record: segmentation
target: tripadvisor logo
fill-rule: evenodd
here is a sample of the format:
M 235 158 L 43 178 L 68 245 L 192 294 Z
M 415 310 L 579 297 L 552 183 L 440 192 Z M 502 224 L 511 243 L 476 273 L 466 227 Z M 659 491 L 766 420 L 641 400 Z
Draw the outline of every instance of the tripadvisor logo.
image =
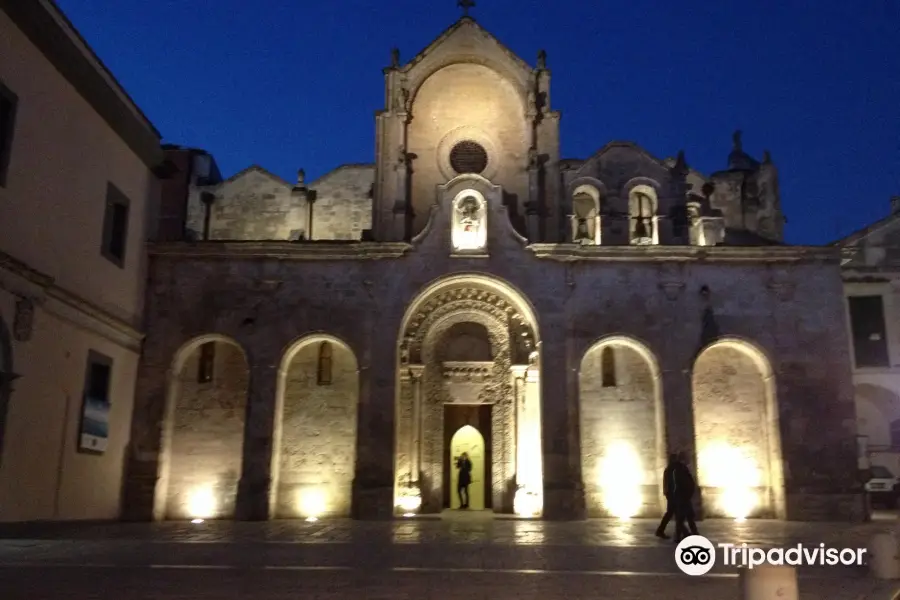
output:
M 675 556 L 676 563 L 680 570 L 688 575 L 695 576 L 703 575 L 709 572 L 715 564 L 716 558 L 716 551 L 713 545 L 706 537 L 699 535 L 692 535 L 683 539 L 676 547 Z
M 682 572 L 692 576 L 704 575 L 710 571 L 716 563 L 717 553 L 721 554 L 721 564 L 725 566 L 744 567 L 751 569 L 760 565 L 819 566 L 863 566 L 866 548 L 830 548 L 822 544 L 810 547 L 806 547 L 801 544 L 787 548 L 777 548 L 767 549 L 731 544 L 718 544 L 718 550 L 709 539 L 699 535 L 692 535 L 681 541 L 676 548 L 675 553 L 676 564 Z

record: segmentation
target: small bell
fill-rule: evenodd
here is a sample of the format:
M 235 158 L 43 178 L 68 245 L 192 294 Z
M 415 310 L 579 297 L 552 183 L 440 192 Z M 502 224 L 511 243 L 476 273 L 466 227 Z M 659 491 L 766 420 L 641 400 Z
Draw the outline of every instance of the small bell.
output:
M 649 237 L 647 233 L 647 228 L 645 224 L 645 217 L 638 217 L 635 229 L 635 239 L 641 239 Z

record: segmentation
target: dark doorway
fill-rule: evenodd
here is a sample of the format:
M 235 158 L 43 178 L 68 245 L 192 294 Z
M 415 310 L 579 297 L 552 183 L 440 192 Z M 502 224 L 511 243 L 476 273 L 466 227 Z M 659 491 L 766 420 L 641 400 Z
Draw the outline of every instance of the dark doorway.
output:
M 447 508 L 451 507 L 451 494 L 455 494 L 456 490 L 451 489 L 451 476 L 455 467 L 451 462 L 450 451 L 451 441 L 455 433 L 464 426 L 469 425 L 477 429 L 484 439 L 484 509 L 492 509 L 492 453 L 491 430 L 492 404 L 469 405 L 446 404 L 444 408 L 444 432 L 443 506 Z

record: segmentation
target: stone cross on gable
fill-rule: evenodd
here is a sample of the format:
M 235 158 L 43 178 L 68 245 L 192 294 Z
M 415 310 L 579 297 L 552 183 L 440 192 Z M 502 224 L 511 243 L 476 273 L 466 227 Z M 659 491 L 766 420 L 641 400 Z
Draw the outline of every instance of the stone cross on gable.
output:
M 463 8 L 463 16 L 469 16 L 469 10 L 477 5 L 474 0 L 457 0 L 458 7 Z

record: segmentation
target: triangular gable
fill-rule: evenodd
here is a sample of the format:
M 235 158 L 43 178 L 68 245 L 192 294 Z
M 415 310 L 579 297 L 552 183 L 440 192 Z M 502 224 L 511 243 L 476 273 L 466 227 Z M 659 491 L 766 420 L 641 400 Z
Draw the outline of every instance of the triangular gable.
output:
M 463 17 L 453 24 L 408 62 L 401 67 L 400 71 L 407 72 L 448 41 L 455 35 L 465 35 L 465 28 L 469 28 L 484 35 L 495 44 L 509 58 L 522 69 L 530 71 L 532 67 L 500 41 L 492 34 L 481 26 L 472 17 Z
M 875 222 L 865 226 L 846 236 L 833 242 L 828 245 L 842 247 L 853 246 L 859 243 L 869 236 L 882 231 L 895 225 L 900 226 L 900 214 L 891 214 Z
M 640 146 L 633 142 L 627 141 L 610 141 L 586 160 L 579 166 L 578 171 L 590 171 L 601 159 L 603 155 L 615 149 L 624 148 L 635 152 L 664 169 L 669 171 L 669 167 L 664 160 L 659 159 Z
M 344 172 L 349 171 L 355 171 L 372 170 L 373 174 L 376 167 L 375 163 L 346 163 L 348 164 L 343 164 L 323 174 L 319 177 L 308 184 L 309 188 L 313 189 Z
M 259 173 L 288 188 L 292 188 L 294 184 L 292 184 L 264 168 L 258 165 L 251 165 L 219 183 L 212 189 L 218 189 L 228 185 L 252 173 Z

